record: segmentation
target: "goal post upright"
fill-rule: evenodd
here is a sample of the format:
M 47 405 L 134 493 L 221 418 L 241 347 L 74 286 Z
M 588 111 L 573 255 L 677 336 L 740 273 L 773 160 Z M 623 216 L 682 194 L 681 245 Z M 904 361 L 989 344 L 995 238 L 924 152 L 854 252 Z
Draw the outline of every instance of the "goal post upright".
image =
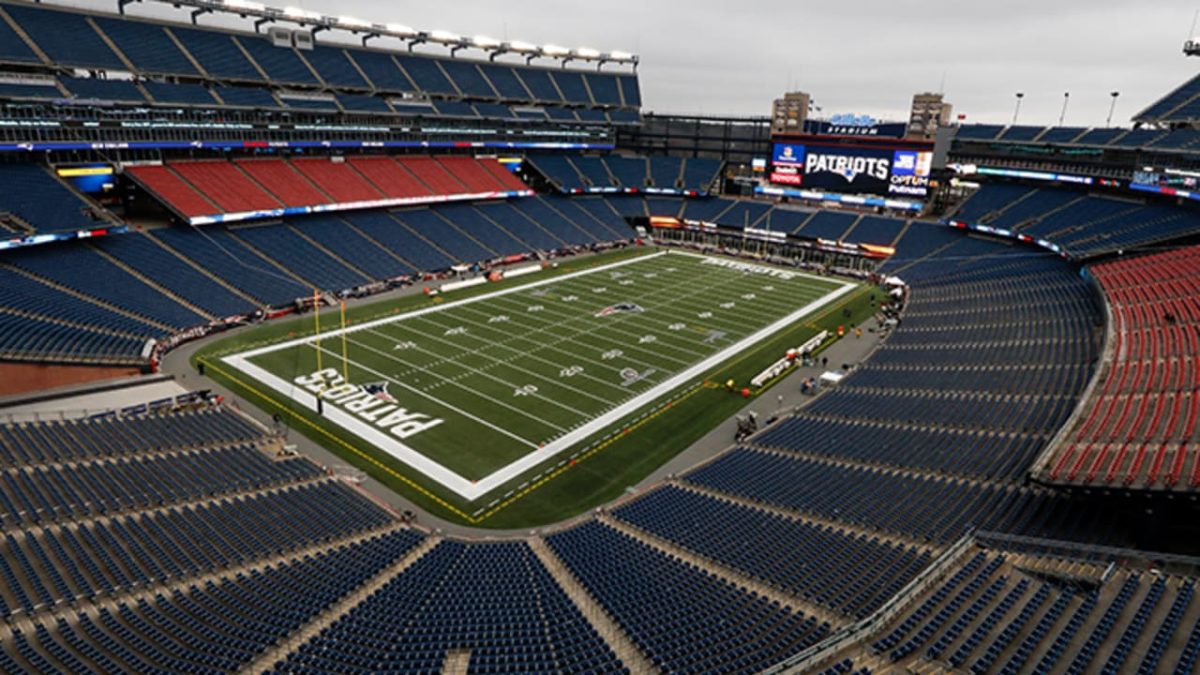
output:
M 346 303 L 344 299 L 340 301 L 341 336 L 341 340 L 343 363 L 343 377 L 346 382 L 350 381 L 348 370 L 348 355 L 347 342 L 346 319 Z
M 318 372 L 322 370 L 322 351 L 321 344 L 320 321 L 319 292 L 314 288 L 313 297 L 313 304 L 315 328 L 316 359 Z

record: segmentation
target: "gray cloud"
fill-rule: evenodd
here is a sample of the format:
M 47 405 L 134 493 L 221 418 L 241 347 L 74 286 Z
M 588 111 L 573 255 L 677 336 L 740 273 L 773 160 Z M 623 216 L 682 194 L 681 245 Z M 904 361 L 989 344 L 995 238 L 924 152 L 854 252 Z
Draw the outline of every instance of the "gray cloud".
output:
M 432 3 L 385 3 L 372 0 L 292 0 L 308 9 L 460 33 L 639 53 L 642 57 L 641 80 L 646 110 L 763 116 L 789 84 L 810 92 L 826 112 L 853 112 L 903 119 L 913 92 L 938 89 L 944 77 L 946 95 L 969 121 L 1003 123 L 1011 121 L 1015 91 L 1026 92 L 1020 121 L 1032 124 L 1056 124 L 1065 91 L 1072 92 L 1066 123 L 1083 126 L 1103 125 L 1113 89 L 1121 92 L 1116 119 L 1123 122 L 1198 70 L 1179 52 L 1193 18 L 1194 4 L 1177 0 L 1132 3 L 1127 0 L 1013 0 L 1002 2 L 864 0 L 849 2 L 691 0 L 685 3 L 614 0 L 599 2 L 460 0 Z M 162 15 L 163 9 L 139 3 L 130 11 Z

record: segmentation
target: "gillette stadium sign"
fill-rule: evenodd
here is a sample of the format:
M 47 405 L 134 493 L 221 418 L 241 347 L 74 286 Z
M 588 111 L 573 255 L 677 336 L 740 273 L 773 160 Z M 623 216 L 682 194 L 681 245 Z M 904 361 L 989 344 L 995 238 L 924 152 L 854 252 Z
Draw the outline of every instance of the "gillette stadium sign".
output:
M 924 197 L 928 195 L 933 153 L 927 151 L 889 147 L 865 147 L 846 145 L 821 145 L 809 143 L 775 143 L 770 181 L 777 184 L 842 192 L 869 193 L 910 197 Z

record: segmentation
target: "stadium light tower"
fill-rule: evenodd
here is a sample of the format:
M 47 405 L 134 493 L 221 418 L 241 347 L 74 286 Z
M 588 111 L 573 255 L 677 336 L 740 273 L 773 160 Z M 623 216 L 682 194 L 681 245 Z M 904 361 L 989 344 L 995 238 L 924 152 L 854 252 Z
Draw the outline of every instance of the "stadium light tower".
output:
M 1060 127 L 1064 125 L 1065 116 L 1069 102 L 1070 96 L 1070 91 L 1064 93 L 1064 97 L 1062 109 L 1060 113 L 1059 123 L 1058 124 Z
M 1197 36 L 1196 29 L 1197 23 L 1200 22 L 1200 10 L 1197 10 L 1193 18 L 1190 35 L 1190 39 L 1186 40 L 1183 48 L 1183 52 L 1187 57 L 1200 56 L 1200 36 Z
M 1110 93 L 1111 99 L 1110 109 L 1106 121 L 1106 127 L 1111 127 L 1117 101 L 1120 95 L 1120 91 L 1114 91 Z
M 1018 120 L 1019 114 L 1021 107 L 1022 101 L 1025 95 L 1024 92 L 1018 92 L 1015 94 L 1016 102 L 1012 124 L 1014 126 L 1016 125 Z

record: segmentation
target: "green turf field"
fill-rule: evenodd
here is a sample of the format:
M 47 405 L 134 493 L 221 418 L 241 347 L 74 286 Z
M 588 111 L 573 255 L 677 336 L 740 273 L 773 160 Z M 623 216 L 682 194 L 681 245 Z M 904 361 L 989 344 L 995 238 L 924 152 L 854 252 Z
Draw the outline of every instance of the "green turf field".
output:
M 365 468 L 400 467 L 407 483 L 463 514 L 478 514 L 559 472 L 619 430 L 644 423 L 730 362 L 741 361 L 771 343 L 773 351 L 754 360 L 760 369 L 779 356 L 778 351 L 816 314 L 828 314 L 856 296 L 854 284 L 766 266 L 676 252 L 657 252 L 646 255 L 601 257 L 578 269 L 552 270 L 488 287 L 448 294 L 435 301 L 409 302 L 380 318 L 352 320 L 344 331 L 327 313 L 319 340 L 310 334 L 247 349 L 246 344 L 220 352 L 218 370 L 282 408 L 294 410 L 354 448 Z

